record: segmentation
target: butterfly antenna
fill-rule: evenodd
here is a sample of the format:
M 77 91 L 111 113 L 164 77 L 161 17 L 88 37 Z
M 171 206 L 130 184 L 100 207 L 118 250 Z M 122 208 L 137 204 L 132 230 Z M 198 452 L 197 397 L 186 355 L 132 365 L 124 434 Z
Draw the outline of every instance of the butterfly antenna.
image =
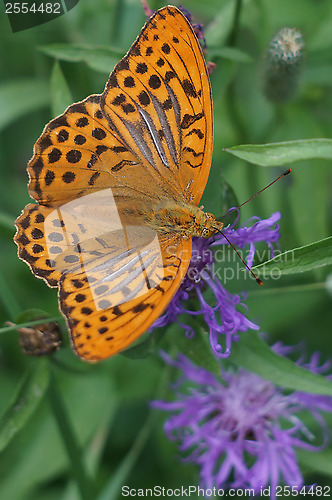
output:
M 282 178 L 291 173 L 291 169 L 289 169 L 286 171 L 277 178 L 274 180 L 269 184 L 255 194 L 244 202 L 238 206 L 230 210 L 224 216 L 220 217 L 223 218 L 227 216 L 231 213 L 237 210 L 252 200 L 260 194 Z
M 273 181 L 243 203 L 236 207 L 230 210 L 224 216 L 220 217 L 223 218 L 227 216 L 231 213 L 237 210 L 247 203 L 253 199 L 282 178 L 289 174 L 291 171 L 291 169 L 289 169 L 286 171 Z M 257 276 L 250 268 L 244 260 L 237 249 L 236 248 L 222 231 L 219 231 L 236 253 L 249 272 L 252 274 L 256 281 L 259 285 L 263 285 L 263 282 Z
M 259 285 L 263 285 L 263 284 L 262 280 L 259 279 L 256 274 L 252 271 L 248 265 L 244 260 L 237 249 L 228 238 L 222 231 L 219 231 L 222 236 L 223 236 L 233 249 L 236 253 L 244 265 L 251 274 L 252 274 L 256 281 Z

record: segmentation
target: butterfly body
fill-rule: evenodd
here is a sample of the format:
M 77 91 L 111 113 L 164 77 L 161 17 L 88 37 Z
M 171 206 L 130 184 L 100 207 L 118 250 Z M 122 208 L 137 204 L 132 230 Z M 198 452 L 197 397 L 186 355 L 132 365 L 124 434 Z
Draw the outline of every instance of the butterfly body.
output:
M 207 238 L 211 236 L 222 229 L 223 224 L 215 219 L 213 214 L 206 213 L 200 208 L 194 205 L 187 203 L 178 203 L 166 201 L 152 210 L 145 216 L 149 226 L 153 228 L 159 233 L 169 233 L 175 236 L 187 237 L 202 237 Z
M 34 154 L 28 165 L 30 195 L 37 203 L 28 204 L 16 221 L 17 232 L 15 236 L 19 257 L 27 263 L 34 274 L 52 287 L 58 287 L 60 309 L 66 319 L 75 352 L 85 360 L 96 361 L 109 357 L 127 347 L 144 333 L 163 312 L 180 286 L 187 272 L 192 252 L 192 236 L 209 237 L 222 229 L 222 224 L 211 214 L 203 212 L 199 205 L 208 177 L 212 158 L 213 131 L 212 100 L 208 72 L 200 45 L 189 22 L 176 7 L 168 6 L 157 11 L 148 21 L 127 54 L 115 67 L 102 94 L 96 94 L 68 107 L 66 111 L 46 125 L 34 148 Z

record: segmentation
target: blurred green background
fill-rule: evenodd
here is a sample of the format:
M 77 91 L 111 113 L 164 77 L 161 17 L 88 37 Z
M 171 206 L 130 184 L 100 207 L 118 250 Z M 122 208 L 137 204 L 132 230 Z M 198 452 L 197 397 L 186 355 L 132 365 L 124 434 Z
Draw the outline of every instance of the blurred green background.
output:
M 182 4 L 192 13 L 194 22 L 203 23 L 208 50 L 207 59 L 217 64 L 211 77 L 215 118 L 214 158 L 210 178 L 202 201 L 207 211 L 219 215 L 223 214 L 222 177 L 232 186 L 239 201 L 244 201 L 279 175 L 286 168 L 265 168 L 252 165 L 228 155 L 223 148 L 246 143 L 263 143 L 320 137 L 332 138 L 332 2 L 328 0 L 243 0 L 239 23 L 233 37 L 235 0 L 188 1 Z M 77 6 L 65 15 L 46 24 L 13 34 L 2 6 L 0 21 L 0 324 L 16 320 L 22 311 L 33 308 L 43 309 L 53 317 L 59 316 L 56 292 L 34 277 L 24 263 L 19 261 L 13 240 L 15 219 L 28 201 L 26 165 L 32 154 L 33 145 L 47 122 L 73 102 L 81 100 L 90 94 L 102 92 L 110 71 L 134 41 L 145 21 L 140 1 L 80 0 Z M 65 338 L 65 347 L 54 356 L 53 369 L 57 386 L 83 450 L 88 469 L 96 476 L 98 489 L 111 487 L 104 499 L 118 497 L 117 484 L 127 484 L 135 488 L 152 487 L 156 484 L 171 488 L 198 482 L 195 466 L 179 465 L 176 446 L 168 442 L 162 432 L 163 415 L 152 415 L 147 403 L 166 386 L 169 375 L 156 353 L 144 359 L 130 359 L 121 355 L 95 366 L 88 365 L 76 359 Z M 71 480 L 73 471 L 57 426 L 52 401 L 43 394 L 47 385 L 48 368 L 44 360 L 26 358 L 19 349 L 16 331 L 0 335 L 0 413 L 11 403 L 25 373 L 33 370 L 40 395 L 31 395 L 30 417 L 0 455 L 0 497 L 7 500 L 80 499 L 75 481 Z M 267 281 L 262 289 L 244 277 L 227 283 L 227 287 L 232 293 L 248 290 L 249 318 L 260 325 L 262 331 L 268 332 L 270 340 L 294 344 L 304 341 L 309 351 L 320 350 L 324 357 L 332 357 L 332 287 L 326 285 L 331 266 L 298 276 Z M 331 234 L 332 208 L 332 169 L 328 161 L 315 160 L 292 165 L 293 173 L 240 210 L 242 222 L 255 214 L 263 218 L 278 210 L 282 213 L 280 249 L 286 250 L 319 240 Z M 293 99 L 285 104 L 269 103 L 262 93 L 263 56 L 270 40 L 281 27 L 300 28 L 305 41 L 305 59 L 298 89 Z M 326 460 L 313 462 L 304 454 L 301 459 L 307 474 L 307 484 L 331 485 L 331 476 Z M 45 53 L 45 47 L 52 44 L 71 44 L 71 52 L 58 45 L 56 50 L 60 63 Z M 231 44 L 241 51 L 236 53 L 221 50 Z M 162 7 L 162 3 L 152 2 L 150 6 L 154 9 Z

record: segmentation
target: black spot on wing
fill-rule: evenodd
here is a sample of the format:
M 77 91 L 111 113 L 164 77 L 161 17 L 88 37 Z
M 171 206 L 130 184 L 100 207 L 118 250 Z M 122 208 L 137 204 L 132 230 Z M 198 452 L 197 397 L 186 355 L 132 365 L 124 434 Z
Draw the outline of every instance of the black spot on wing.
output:
M 40 146 L 41 153 L 44 151 L 53 144 L 51 139 L 49 135 L 43 135 L 38 142 L 39 148 Z
M 195 98 L 197 97 L 197 94 L 195 89 L 192 83 L 189 79 L 184 79 L 182 82 L 182 86 L 187 96 Z
M 146 73 L 148 69 L 146 63 L 138 63 L 136 67 L 136 72 L 139 74 L 144 74 Z
M 67 122 L 67 118 L 65 115 L 61 115 L 53 120 L 48 124 L 47 128 L 51 131 L 57 128 L 64 127 L 69 127 L 68 120 Z
M 204 113 L 202 112 L 195 115 L 186 114 L 184 115 L 180 126 L 183 129 L 189 128 L 189 126 L 196 122 L 198 120 L 204 117 Z

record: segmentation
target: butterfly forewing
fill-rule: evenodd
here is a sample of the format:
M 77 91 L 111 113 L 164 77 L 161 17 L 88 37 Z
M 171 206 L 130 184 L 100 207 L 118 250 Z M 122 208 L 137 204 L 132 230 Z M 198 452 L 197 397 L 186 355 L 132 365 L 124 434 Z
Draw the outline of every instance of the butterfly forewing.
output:
M 34 149 L 34 155 L 28 166 L 28 170 L 30 179 L 29 186 L 30 195 L 41 204 L 52 206 L 57 206 L 81 196 L 112 186 L 118 196 L 130 198 L 134 200 L 146 195 L 156 198 L 158 193 L 144 190 L 145 186 L 141 180 L 144 173 L 144 166 L 140 164 L 138 160 L 123 144 L 115 132 L 110 130 L 108 122 L 102 114 L 100 107 L 100 96 L 94 95 L 79 103 L 70 106 L 64 114 L 53 120 L 46 126 Z M 135 171 L 139 173 L 135 182 L 130 178 L 124 178 L 120 171 L 123 165 L 135 166 Z
M 143 164 L 147 164 L 162 176 L 164 187 L 172 193 L 173 189 L 180 190 L 181 196 L 197 205 L 201 197 L 208 177 L 211 161 L 213 133 L 212 126 L 212 103 L 209 79 L 205 63 L 199 43 L 189 23 L 179 10 L 173 7 L 166 7 L 156 13 L 146 25 L 125 58 L 117 65 L 108 82 L 101 100 L 101 107 L 110 124 L 111 129 L 117 130 L 130 149 L 134 152 Z M 130 174 L 130 166 L 124 165 L 123 174 Z

